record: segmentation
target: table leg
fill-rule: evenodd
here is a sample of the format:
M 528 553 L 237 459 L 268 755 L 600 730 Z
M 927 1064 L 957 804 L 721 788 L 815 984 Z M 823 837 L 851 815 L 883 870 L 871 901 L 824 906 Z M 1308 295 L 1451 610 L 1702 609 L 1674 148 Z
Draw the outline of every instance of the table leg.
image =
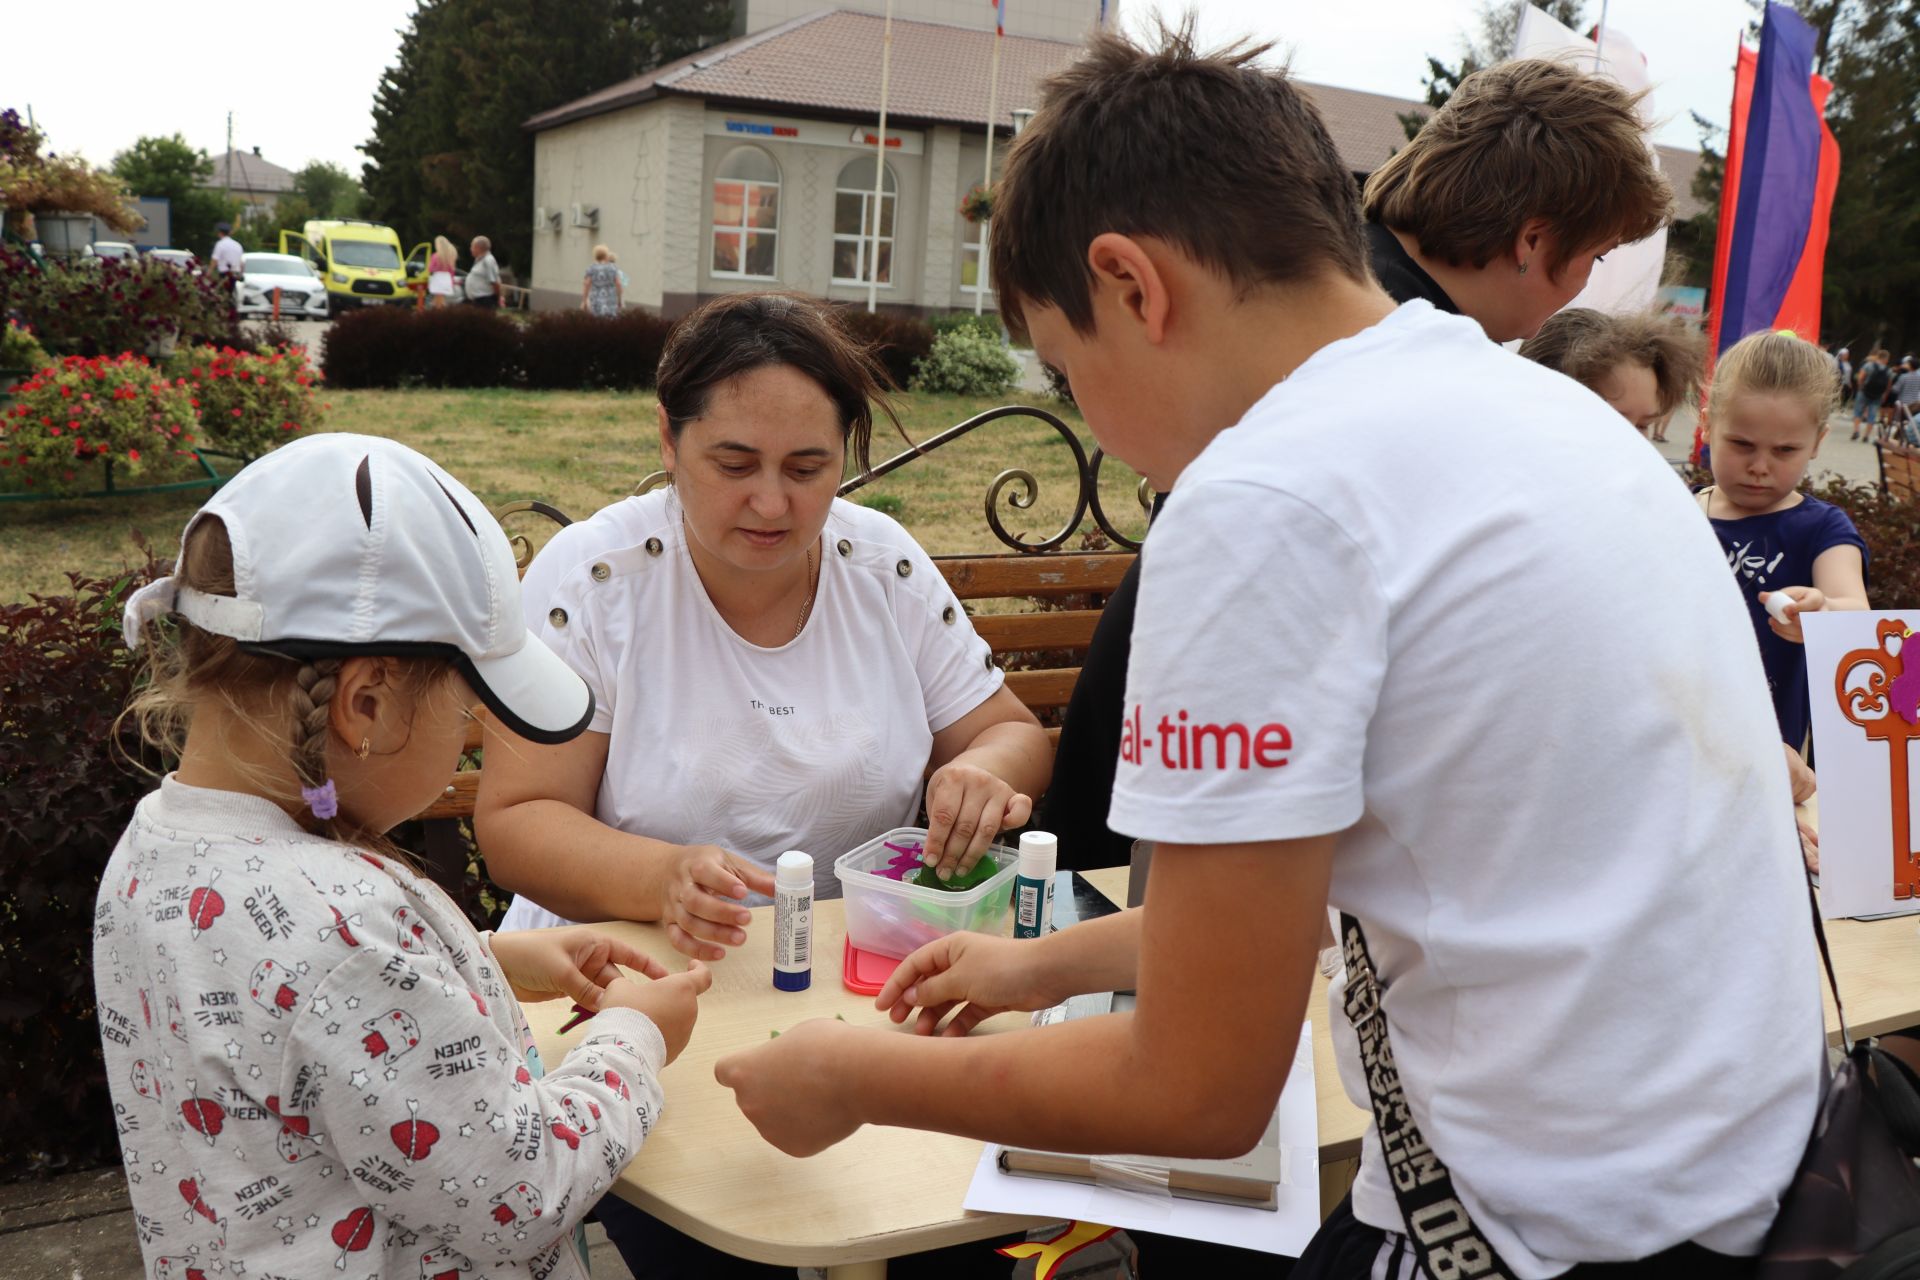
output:
M 828 1280 L 885 1280 L 888 1264 L 886 1259 L 840 1264 L 825 1268 Z

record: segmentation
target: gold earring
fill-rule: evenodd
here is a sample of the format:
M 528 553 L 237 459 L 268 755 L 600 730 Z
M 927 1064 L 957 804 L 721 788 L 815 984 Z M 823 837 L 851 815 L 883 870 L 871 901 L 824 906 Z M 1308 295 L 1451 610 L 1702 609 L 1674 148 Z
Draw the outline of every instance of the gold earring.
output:
M 370 739 L 364 738 L 355 751 L 356 757 L 363 760 L 369 756 L 371 749 Z

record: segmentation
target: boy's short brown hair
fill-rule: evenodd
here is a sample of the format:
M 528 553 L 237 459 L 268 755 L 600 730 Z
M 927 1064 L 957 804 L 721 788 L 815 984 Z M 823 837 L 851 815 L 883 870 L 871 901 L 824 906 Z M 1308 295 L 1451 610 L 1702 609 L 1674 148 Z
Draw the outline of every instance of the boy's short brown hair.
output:
M 1653 372 L 1661 414 L 1668 415 L 1697 393 L 1704 371 L 1705 339 L 1679 318 L 1646 313 L 1611 315 L 1588 308 L 1569 308 L 1554 315 L 1519 349 L 1522 356 L 1557 370 L 1592 390 L 1613 369 L 1624 364 L 1637 364 Z
M 1087 245 L 1106 232 L 1162 239 L 1197 262 L 1232 279 L 1241 290 L 1335 273 L 1360 281 L 1368 278 L 1356 186 L 1314 107 L 1295 89 L 1284 72 L 1255 65 L 1268 47 L 1239 45 L 1206 54 L 1195 50 L 1191 17 L 1176 29 L 1161 28 L 1158 49 L 1147 49 L 1113 33 L 1095 36 L 1083 56 L 1046 82 L 1039 111 L 1011 148 L 995 202 L 991 244 L 991 276 L 1007 323 L 1019 328 L 1023 303 L 1056 307 L 1083 334 L 1093 328 Z
M 1423 255 L 1457 266 L 1483 267 L 1512 245 L 1527 220 L 1544 218 L 1556 241 L 1545 268 L 1555 279 L 1573 255 L 1613 241 L 1633 243 L 1657 231 L 1672 215 L 1672 190 L 1646 140 L 1638 108 L 1640 98 L 1615 82 L 1554 61 L 1518 59 L 1470 74 L 1409 144 L 1389 158 L 1365 183 L 1364 216 L 1415 238 Z

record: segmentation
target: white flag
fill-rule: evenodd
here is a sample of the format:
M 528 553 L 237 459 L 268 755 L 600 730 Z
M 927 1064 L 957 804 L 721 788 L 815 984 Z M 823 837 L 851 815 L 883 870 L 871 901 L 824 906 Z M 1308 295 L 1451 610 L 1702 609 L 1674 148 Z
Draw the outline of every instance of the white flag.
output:
M 1631 92 L 1649 91 L 1639 104 L 1643 122 L 1648 131 L 1648 150 L 1655 151 L 1650 132 L 1655 119 L 1651 86 L 1645 58 L 1629 38 L 1613 28 L 1602 28 L 1598 44 L 1561 24 L 1530 3 L 1523 4 L 1513 57 L 1517 59 L 1535 58 L 1569 62 L 1584 70 L 1611 77 Z M 1616 313 L 1649 310 L 1653 305 L 1665 265 L 1667 233 L 1664 227 L 1643 241 L 1618 247 L 1596 266 L 1585 289 L 1569 305 Z

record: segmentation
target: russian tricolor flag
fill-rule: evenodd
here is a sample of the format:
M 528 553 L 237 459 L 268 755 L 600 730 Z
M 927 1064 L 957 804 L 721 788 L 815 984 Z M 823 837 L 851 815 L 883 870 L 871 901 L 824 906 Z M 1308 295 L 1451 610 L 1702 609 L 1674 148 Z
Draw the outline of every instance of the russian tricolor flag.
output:
M 1831 208 L 1838 181 L 1839 150 L 1823 116 L 1832 83 L 1812 73 L 1816 34 L 1788 4 L 1768 3 L 1758 51 L 1740 47 L 1715 255 L 1710 326 L 1710 353 L 1715 357 L 1749 333 L 1764 329 L 1790 329 L 1810 341 L 1819 342 L 1823 266 Z

